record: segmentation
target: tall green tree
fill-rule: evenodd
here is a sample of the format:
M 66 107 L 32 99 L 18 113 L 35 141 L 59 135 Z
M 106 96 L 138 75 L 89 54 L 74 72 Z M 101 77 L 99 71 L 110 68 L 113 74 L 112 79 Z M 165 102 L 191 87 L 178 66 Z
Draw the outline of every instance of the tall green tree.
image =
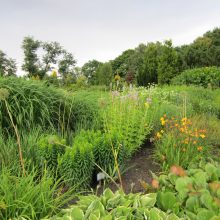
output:
M 96 83 L 99 85 L 106 85 L 108 86 L 111 82 L 113 77 L 112 68 L 111 64 L 108 62 L 109 63 L 105 63 L 99 66 L 96 72 Z
M 113 60 L 111 62 L 112 70 L 114 74 L 114 75 L 118 74 L 122 77 L 126 77 L 125 76 L 130 69 L 131 65 L 131 56 L 134 55 L 135 51 L 136 50 L 131 49 L 127 49 L 129 50 L 124 51 L 121 55 L 117 57 Z
M 58 42 L 42 42 L 42 48 L 44 52 L 44 54 L 42 58 L 41 68 L 40 73 L 40 77 L 43 78 L 47 72 L 51 70 L 53 65 L 54 65 L 58 63 L 58 59 L 61 54 L 65 52 L 61 46 Z
M 24 62 L 22 66 L 22 69 L 28 73 L 28 77 L 37 76 L 39 76 L 41 80 L 42 79 L 46 76 L 47 72 L 52 70 L 52 69 L 58 65 L 59 73 L 61 74 L 62 78 L 64 78 L 72 74 L 73 74 L 76 61 L 71 53 L 69 53 L 65 50 L 62 47 L 58 42 L 44 42 L 36 40 L 32 37 L 25 37 L 23 41 L 22 46 L 24 53 Z M 40 52 L 39 54 L 39 50 L 41 50 Z
M 88 81 L 88 83 L 93 85 L 94 83 L 95 85 L 96 79 L 96 72 L 100 65 L 102 65 L 102 63 L 96 60 L 91 60 L 89 61 L 82 66 L 82 74 L 87 77 Z
M 75 67 L 76 61 L 71 53 L 69 53 L 65 51 L 63 53 L 63 57 L 58 62 L 58 71 L 62 77 L 64 79 L 68 77 L 71 77 L 76 78 L 75 73 Z
M 178 71 L 178 66 L 177 68 L 178 62 L 178 56 L 176 50 L 173 48 L 171 39 L 167 41 L 165 41 L 163 46 L 162 47 L 161 52 L 158 57 L 158 83 L 161 84 L 169 84 L 172 78 L 177 75 Z
M 155 42 L 157 43 L 148 43 L 145 49 L 144 54 L 143 62 L 140 65 L 137 77 L 138 85 L 143 86 L 145 86 L 150 83 L 157 83 L 158 81 L 158 58 L 160 54 L 162 49 L 162 44 L 159 42 Z
M 39 59 L 37 54 L 37 50 L 40 48 L 41 44 L 41 42 L 37 40 L 36 40 L 32 37 L 25 37 L 22 43 L 22 47 L 24 54 L 24 62 L 22 66 L 22 69 L 27 72 L 29 77 L 36 76 L 39 74 Z
M 0 50 L 0 76 L 11 76 L 16 74 L 16 70 L 17 70 L 15 59 L 14 61 L 12 58 L 7 57 L 7 56 L 4 52 Z

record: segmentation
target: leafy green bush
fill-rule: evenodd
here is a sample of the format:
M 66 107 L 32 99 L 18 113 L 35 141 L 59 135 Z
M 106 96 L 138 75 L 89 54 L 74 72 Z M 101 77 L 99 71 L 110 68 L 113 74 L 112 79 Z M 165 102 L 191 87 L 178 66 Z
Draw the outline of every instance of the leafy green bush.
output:
M 45 163 L 49 169 L 55 174 L 57 170 L 58 162 L 58 158 L 64 154 L 66 146 L 65 145 L 65 140 L 58 137 L 58 136 L 53 135 L 49 135 L 42 138 L 38 141 L 38 154 L 39 158 L 38 162 L 40 162 L 42 167 Z
M 154 176 L 155 180 L 159 182 L 159 188 L 157 198 L 157 206 L 165 212 L 171 210 L 180 217 L 184 217 L 188 216 L 192 220 L 202 220 L 219 219 L 220 213 L 220 168 L 219 164 L 214 162 L 210 163 L 201 162 L 200 166 L 186 171 L 178 166 L 172 166 L 171 171 L 168 175 L 162 175 L 158 177 Z
M 80 199 L 77 204 L 63 211 L 63 215 L 60 215 L 52 217 L 51 220 L 72 219 L 82 220 L 83 219 L 97 220 L 99 219 L 106 220 L 121 219 L 119 220 L 136 219 L 157 219 L 178 220 L 179 218 L 174 214 L 167 214 L 155 207 L 156 199 L 156 194 L 154 193 L 144 195 L 131 193 L 127 195 L 120 191 L 113 193 L 110 189 L 106 189 L 100 197 L 94 195 L 84 196 L 80 197 Z
M 220 86 L 220 68 L 218 67 L 201 67 L 203 68 L 198 68 L 186 70 L 184 72 L 177 76 L 172 79 L 172 83 L 178 85 L 193 85 L 202 86 L 206 88 L 209 87 L 215 88 L 219 88 Z
M 75 186 L 76 185 L 78 189 L 85 189 L 89 187 L 90 187 L 91 182 L 94 168 L 94 158 L 92 150 L 92 145 L 82 136 L 76 136 L 74 140 L 73 146 L 71 147 L 66 148 L 65 154 L 61 157 L 58 159 L 59 167 L 59 173 L 65 178 L 65 182 L 69 185 Z
M 9 169 L 3 168 L 0 174 L 0 219 L 5 220 L 18 218 L 19 220 L 23 218 L 37 220 L 47 216 L 50 216 L 60 211 L 64 204 L 73 199 L 73 190 L 71 189 L 67 192 L 62 192 L 62 185 L 60 180 L 55 181 L 49 177 L 46 171 L 43 173 L 42 177 L 39 177 L 37 172 L 33 170 L 25 175 L 25 176 L 18 172 L 17 175 L 13 175 Z

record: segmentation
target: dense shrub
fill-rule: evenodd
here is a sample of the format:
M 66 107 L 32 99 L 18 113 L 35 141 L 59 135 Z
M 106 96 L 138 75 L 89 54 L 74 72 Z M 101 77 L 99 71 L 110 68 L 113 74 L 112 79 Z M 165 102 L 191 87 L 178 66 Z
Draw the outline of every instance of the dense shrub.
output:
M 184 72 L 177 76 L 172 79 L 172 83 L 178 85 L 193 85 L 202 86 L 206 88 L 208 87 L 215 88 L 219 88 L 220 86 L 220 68 L 218 67 L 204 67 L 202 68 L 198 68 L 186 70 Z

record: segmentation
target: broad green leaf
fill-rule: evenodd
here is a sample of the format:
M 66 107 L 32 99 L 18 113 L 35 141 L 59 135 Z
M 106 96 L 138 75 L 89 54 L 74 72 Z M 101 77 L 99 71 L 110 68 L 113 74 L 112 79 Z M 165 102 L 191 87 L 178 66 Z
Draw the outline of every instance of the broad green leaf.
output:
M 71 212 L 70 216 L 75 220 L 82 220 L 84 218 L 84 214 L 82 210 L 81 209 L 77 207 L 73 207 L 71 211 Z
M 200 206 L 198 197 L 194 196 L 190 197 L 189 197 L 186 202 L 186 209 L 194 213 L 198 212 L 196 211 Z
M 216 215 L 212 212 L 212 211 L 204 209 L 200 211 L 197 215 L 197 220 L 209 220 Z
M 193 184 L 193 183 L 192 179 L 186 176 L 185 177 L 181 177 L 176 180 L 176 185 L 175 187 L 179 194 L 179 197 L 182 199 L 186 198 L 187 196 L 188 191 L 189 193 L 189 186 Z
M 163 220 L 162 216 L 160 214 L 160 210 L 159 210 L 156 208 L 152 208 L 149 213 L 149 219 L 152 220 Z
M 153 193 L 149 194 L 145 194 L 147 195 L 140 196 L 140 202 L 143 208 L 144 207 L 150 207 L 148 208 L 153 207 L 154 207 L 155 203 L 156 203 L 156 199 L 157 195 L 156 193 Z

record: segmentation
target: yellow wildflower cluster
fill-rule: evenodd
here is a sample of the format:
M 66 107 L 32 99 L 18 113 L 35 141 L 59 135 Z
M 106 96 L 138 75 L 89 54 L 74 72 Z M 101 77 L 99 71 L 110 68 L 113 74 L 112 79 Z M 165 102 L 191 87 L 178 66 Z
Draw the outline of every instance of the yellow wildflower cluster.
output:
M 197 128 L 193 128 L 193 125 L 191 120 L 185 117 L 180 119 L 178 118 L 173 117 L 169 118 L 168 119 L 166 115 L 162 115 L 164 116 L 160 118 L 161 125 L 163 126 L 163 129 L 157 132 L 155 138 L 158 139 L 162 138 L 163 134 L 165 133 L 169 133 L 173 135 L 173 136 L 176 140 L 179 147 L 181 146 L 181 148 L 182 152 L 186 152 L 189 148 L 193 147 L 199 152 L 203 151 L 205 149 L 201 145 L 203 141 L 203 140 L 206 136 L 206 130 L 198 130 Z M 178 146 L 174 146 L 175 148 Z
M 40 80 L 40 78 L 37 74 L 36 76 L 32 76 L 31 79 L 34 80 Z
M 161 124 L 163 127 L 165 125 L 167 121 L 166 118 L 166 113 L 164 116 L 160 118 Z
M 51 73 L 51 77 L 56 78 L 57 78 L 57 71 L 55 70 L 54 69 Z
M 114 78 L 116 80 L 114 81 L 119 81 L 121 77 L 120 78 L 119 74 L 116 74 Z

